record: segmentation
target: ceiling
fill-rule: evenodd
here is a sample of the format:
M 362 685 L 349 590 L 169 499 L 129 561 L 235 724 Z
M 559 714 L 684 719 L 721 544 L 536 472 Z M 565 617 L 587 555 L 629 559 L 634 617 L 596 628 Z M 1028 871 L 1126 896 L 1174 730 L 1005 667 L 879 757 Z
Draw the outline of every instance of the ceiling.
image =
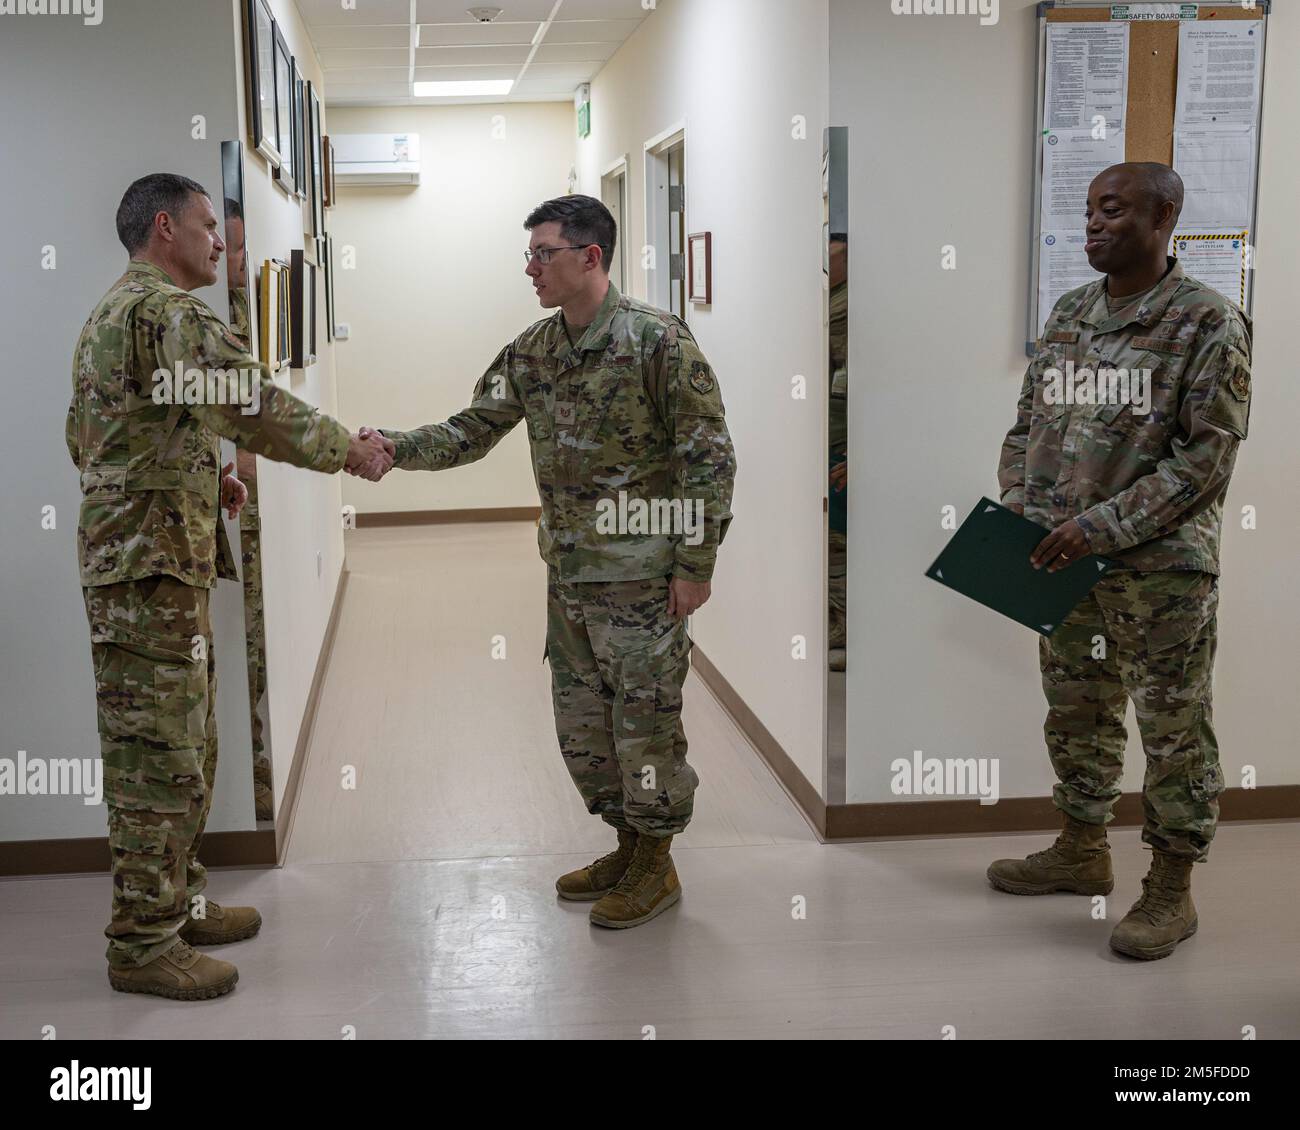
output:
M 329 105 L 407 105 L 488 102 L 561 101 L 572 99 L 576 86 L 590 81 L 650 13 L 639 0 L 356 0 L 355 9 L 345 9 L 339 0 L 295 0 L 312 37 L 323 69 L 326 100 Z M 413 81 L 512 79 L 516 84 L 509 95 L 429 99 L 412 97 Z M 466 10 L 481 5 L 503 9 L 492 23 L 478 23 Z

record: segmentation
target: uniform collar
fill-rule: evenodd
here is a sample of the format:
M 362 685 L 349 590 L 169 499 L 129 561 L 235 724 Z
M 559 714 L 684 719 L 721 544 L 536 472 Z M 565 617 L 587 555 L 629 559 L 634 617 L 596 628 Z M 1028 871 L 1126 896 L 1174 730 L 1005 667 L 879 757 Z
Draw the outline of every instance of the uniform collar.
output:
M 1081 322 L 1092 326 L 1100 333 L 1111 332 L 1135 323 L 1148 328 L 1160 322 L 1175 294 L 1186 278 L 1182 262 L 1171 258 L 1172 268 L 1153 288 L 1112 315 L 1106 301 L 1107 277 L 1093 284 L 1085 300 Z
M 575 346 L 571 346 L 566 331 L 562 310 L 557 312 L 553 320 L 555 339 L 550 350 L 552 356 L 561 357 L 571 353 L 575 356 L 575 364 L 577 356 L 590 351 L 604 352 L 612 340 L 612 324 L 621 301 L 621 293 L 611 280 L 607 293 L 592 322 Z
M 130 259 L 128 266 L 128 274 L 140 274 L 174 287 L 178 284 L 162 269 L 153 264 L 137 259 Z

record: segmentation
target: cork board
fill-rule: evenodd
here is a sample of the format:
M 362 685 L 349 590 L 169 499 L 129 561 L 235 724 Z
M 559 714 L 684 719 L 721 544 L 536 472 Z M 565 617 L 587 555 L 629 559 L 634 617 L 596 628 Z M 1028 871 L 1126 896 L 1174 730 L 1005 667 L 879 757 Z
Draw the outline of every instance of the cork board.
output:
M 1180 19 L 1123 21 L 1129 28 L 1129 60 L 1128 91 L 1125 115 L 1125 161 L 1151 161 L 1173 166 Z M 1038 141 L 1035 152 L 1035 187 L 1033 204 L 1026 356 L 1033 356 L 1036 350 L 1039 294 L 1042 180 L 1042 92 L 1046 79 L 1045 37 L 1040 36 L 1039 80 Z M 1044 3 L 1039 6 L 1040 30 L 1045 24 L 1111 22 L 1111 6 L 1056 7 Z M 1258 0 L 1254 9 L 1241 8 L 1240 4 L 1198 4 L 1197 21 L 1222 20 L 1254 20 L 1264 25 L 1271 6 L 1270 0 Z M 1130 6 L 1141 7 L 1141 0 L 1130 0 Z M 1249 230 L 1254 231 L 1253 214 Z
M 1180 20 L 1134 21 L 1130 23 L 1129 83 L 1125 130 L 1125 160 L 1130 161 L 1153 161 L 1172 166 L 1177 82 L 1177 64 Z M 1049 23 L 1109 22 L 1110 7 L 1054 8 L 1046 10 L 1045 17 Z M 1246 19 L 1263 20 L 1263 8 L 1245 9 L 1238 6 L 1200 7 L 1198 20 Z

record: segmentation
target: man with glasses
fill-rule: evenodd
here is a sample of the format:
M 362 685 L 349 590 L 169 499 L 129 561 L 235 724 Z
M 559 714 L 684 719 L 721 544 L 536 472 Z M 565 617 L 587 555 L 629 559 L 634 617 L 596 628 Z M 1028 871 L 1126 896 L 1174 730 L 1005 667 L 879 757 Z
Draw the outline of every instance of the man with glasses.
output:
M 566 765 L 588 809 L 617 830 L 618 849 L 556 882 L 560 898 L 593 902 L 591 922 L 616 929 L 640 925 L 677 903 L 681 887 L 668 849 L 691 818 L 698 777 L 686 760 L 687 744 L 679 713 L 691 646 L 684 621 L 709 599 L 716 554 L 729 526 L 735 460 L 717 380 L 683 320 L 621 294 L 608 277 L 617 237 L 615 219 L 599 200 L 577 195 L 542 203 L 524 222 L 531 235 L 526 271 L 544 308 L 558 311 L 506 345 L 477 385 L 470 408 L 446 421 L 407 432 L 384 430 L 396 468 L 442 471 L 481 460 L 521 420 L 526 421 L 542 510 L 538 546 L 548 566 L 548 645 L 557 733 Z

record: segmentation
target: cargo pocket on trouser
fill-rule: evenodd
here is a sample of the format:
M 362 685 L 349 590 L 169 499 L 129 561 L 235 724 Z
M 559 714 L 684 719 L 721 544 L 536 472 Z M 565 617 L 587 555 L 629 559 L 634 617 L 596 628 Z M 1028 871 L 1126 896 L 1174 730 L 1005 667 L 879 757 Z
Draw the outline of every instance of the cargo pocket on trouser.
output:
M 1217 641 L 1217 579 L 1204 573 L 1165 580 L 1173 590 L 1145 625 L 1146 650 L 1138 666 L 1133 694 L 1146 757 L 1143 840 L 1162 851 L 1189 858 L 1205 859 L 1220 811 L 1216 798 L 1225 790 L 1212 720 L 1212 674 Z
M 206 652 L 196 659 L 188 637 L 159 637 L 119 624 L 97 620 L 92 623 L 103 776 L 114 886 L 109 961 L 119 965 L 139 965 L 166 949 L 184 920 L 188 873 L 187 854 L 201 827 L 208 791 L 203 777 L 209 692 Z
M 187 788 L 117 780 L 105 789 L 109 807 L 109 843 L 113 890 L 111 923 L 104 932 L 109 939 L 108 960 L 115 965 L 140 966 L 170 947 L 186 918 L 187 847 L 202 808 L 203 796 Z
M 620 677 L 613 710 L 614 732 L 624 788 L 624 811 L 630 825 L 647 834 L 668 835 L 682 831 L 690 820 L 698 777 L 686 760 L 686 744 L 681 725 L 682 686 L 689 668 L 689 655 L 692 645 L 683 623 L 676 623 L 669 633 L 649 645 L 620 657 Z

